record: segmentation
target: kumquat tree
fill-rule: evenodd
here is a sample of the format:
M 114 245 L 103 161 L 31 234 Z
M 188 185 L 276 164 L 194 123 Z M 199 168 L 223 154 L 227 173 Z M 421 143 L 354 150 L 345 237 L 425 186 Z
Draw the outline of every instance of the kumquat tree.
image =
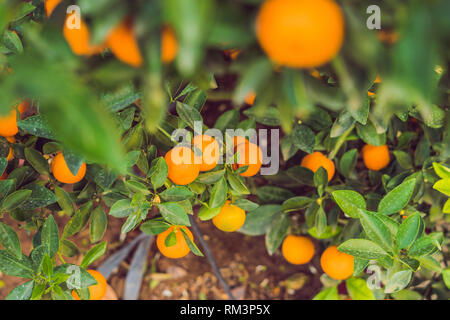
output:
M 0 298 L 8 300 L 241 300 L 449 300 L 450 279 L 449 252 L 450 193 L 449 24 L 450 1 L 267 0 L 1 0 L 0 15 Z

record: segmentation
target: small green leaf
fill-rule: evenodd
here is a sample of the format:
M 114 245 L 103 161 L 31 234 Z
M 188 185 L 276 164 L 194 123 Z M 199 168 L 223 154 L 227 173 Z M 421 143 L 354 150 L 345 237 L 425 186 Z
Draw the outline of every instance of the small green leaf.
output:
M 105 241 L 98 244 L 89 250 L 84 257 L 80 265 L 80 267 L 85 268 L 87 267 L 96 261 L 103 256 L 106 251 L 107 243 L 106 241 Z
M 355 257 L 371 260 L 381 258 L 388 254 L 377 244 L 369 240 L 361 239 L 350 239 L 339 245 L 338 250 L 346 253 Z
M 274 218 L 271 223 L 266 233 L 265 242 L 268 253 L 271 255 L 278 249 L 286 235 L 289 225 L 289 220 L 288 215 L 283 213 L 278 213 Z
M 187 187 L 181 186 L 175 186 L 173 187 L 165 190 L 159 194 L 162 199 L 166 201 L 171 201 L 175 202 L 182 201 L 188 199 L 194 195 Z
M 359 211 L 366 208 L 366 203 L 363 197 L 358 193 L 354 191 L 350 190 L 340 190 L 332 192 L 332 195 L 336 203 L 337 203 L 344 213 L 353 218 L 359 218 Z
M 372 291 L 368 288 L 366 280 L 358 278 L 353 277 L 346 280 L 346 287 L 349 294 L 352 300 L 375 300 L 375 298 Z
M 150 170 L 148 175 L 150 176 L 152 185 L 155 190 L 162 186 L 166 180 L 168 175 L 168 167 L 166 161 L 161 157 L 154 159 L 151 164 Z
M 19 259 L 20 259 L 22 255 L 21 244 L 18 236 L 14 229 L 12 228 L 8 225 L 4 223 L 0 222 L 0 243 L 7 252 Z
M 190 226 L 190 222 L 187 214 L 181 205 L 178 204 L 173 202 L 168 202 L 159 204 L 158 203 L 158 207 L 162 216 L 169 222 L 173 224 L 178 225 Z
M 33 191 L 29 190 L 19 190 L 10 194 L 5 198 L 1 204 L 3 210 L 7 211 L 11 211 L 19 207 L 29 199 Z
M 91 214 L 90 225 L 90 239 L 91 243 L 93 243 L 97 242 L 102 239 L 102 238 L 106 231 L 108 222 L 107 217 L 102 207 L 101 206 L 97 206 L 93 211 Z
M 156 218 L 145 222 L 140 226 L 140 230 L 145 233 L 149 235 L 157 235 L 167 230 L 171 225 L 162 219 L 160 218 Z
M 26 282 L 14 288 L 8 295 L 5 299 L 6 300 L 30 300 L 33 290 L 35 284 L 33 279 L 30 281 Z
M 402 222 L 399 228 L 396 236 L 396 240 L 398 248 L 401 249 L 408 248 L 416 240 L 419 235 L 421 223 L 421 216 L 417 213 L 410 216 Z

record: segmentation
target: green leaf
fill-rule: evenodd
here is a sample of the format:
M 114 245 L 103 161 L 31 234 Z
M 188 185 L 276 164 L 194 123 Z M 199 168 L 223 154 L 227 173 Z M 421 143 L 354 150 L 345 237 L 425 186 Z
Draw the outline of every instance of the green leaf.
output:
M 282 213 L 278 213 L 273 219 L 267 231 L 265 239 L 266 248 L 267 248 L 269 255 L 273 255 L 280 246 L 282 242 L 286 235 L 289 225 L 289 218 L 286 214 Z
M 18 236 L 14 229 L 12 228 L 8 225 L 4 223 L 0 222 L 0 243 L 7 252 L 19 259 L 20 259 L 22 255 L 21 244 Z
M 124 199 L 117 201 L 110 209 L 109 214 L 117 218 L 121 218 L 129 216 L 131 214 L 136 211 L 136 208 L 132 207 L 131 204 L 131 200 L 129 199 Z
M 78 247 L 72 242 L 66 239 L 65 239 L 60 242 L 60 251 L 63 256 L 69 257 L 73 257 L 79 253 Z
M 58 227 L 55 220 L 54 219 L 53 215 L 50 215 L 45 222 L 42 228 L 41 235 L 41 243 L 47 247 L 49 257 L 53 257 L 57 252 L 59 247 L 59 232 Z
M 5 30 L 2 37 L 1 41 L 4 46 L 13 53 L 15 54 L 19 54 L 23 52 L 23 46 L 21 40 L 17 34 L 16 32 L 9 30 Z
M 331 193 L 335 201 L 345 214 L 353 218 L 359 218 L 359 211 L 366 208 L 366 204 L 364 198 L 358 193 L 354 191 L 348 190 L 338 190 Z
M 140 226 L 140 230 L 145 233 L 149 235 L 157 235 L 167 230 L 170 226 L 170 224 L 160 218 L 156 218 L 145 222 Z
M 383 197 L 378 206 L 378 212 L 382 214 L 389 215 L 398 212 L 404 208 L 408 203 L 413 193 L 415 185 L 416 179 L 407 179 L 396 187 Z
M 380 146 L 386 144 L 386 136 L 383 132 L 383 134 L 378 134 L 376 129 L 372 122 L 368 121 L 366 125 L 362 125 L 359 123 L 356 124 L 356 131 L 358 135 L 365 143 L 376 146 Z
M 15 183 L 15 180 L 13 179 L 8 179 L 6 180 L 0 180 L 0 201 L 4 201 L 3 200 L 8 194 Z
M 69 216 L 73 215 L 75 211 L 74 207 L 74 203 L 71 197 L 65 190 L 58 186 L 55 186 L 55 187 L 54 191 L 57 198 L 57 201 L 62 210 Z
M 102 257 L 106 251 L 107 243 L 108 242 L 104 241 L 91 248 L 86 254 L 83 258 L 82 263 L 81 261 L 80 267 L 85 268 L 87 267 Z
M 10 254 L 6 251 L 0 249 L 0 271 L 7 275 L 19 277 L 24 278 L 32 278 L 34 273 L 32 264 L 29 258 L 24 255 L 22 255 L 20 259 Z
M 173 187 L 165 190 L 159 194 L 163 200 L 176 202 L 185 200 L 191 198 L 194 194 L 187 187 L 181 186 L 175 186 Z
M 313 199 L 307 197 L 301 196 L 296 196 L 298 197 L 293 197 L 288 199 L 283 202 L 282 207 L 285 212 L 288 212 L 300 210 L 306 208 L 310 203 L 314 201 Z
M 97 206 L 93 211 L 91 215 L 90 224 L 90 239 L 91 243 L 93 243 L 97 242 L 102 239 L 106 231 L 107 227 L 108 220 L 106 215 L 102 207 L 101 206 Z
M 242 177 L 241 177 L 234 173 L 230 171 L 227 171 L 227 179 L 231 189 L 238 193 L 240 195 L 246 195 L 250 194 L 250 192 L 247 187 L 243 181 Z
M 30 300 L 34 286 L 34 280 L 33 280 L 26 282 L 18 286 L 11 291 L 5 299 L 6 300 Z
M 386 293 L 392 293 L 397 292 L 403 289 L 408 285 L 411 280 L 412 276 L 412 271 L 410 270 L 403 270 L 405 271 L 401 271 L 397 272 L 390 277 L 387 282 L 384 291 Z
M 203 120 L 201 115 L 199 111 L 195 108 L 185 104 L 177 101 L 176 106 L 177 113 L 180 117 L 190 128 L 194 129 L 194 123 L 197 122 L 203 123 Z
M 167 203 L 162 203 L 157 205 L 159 209 L 162 216 L 169 222 L 176 225 L 190 226 L 190 222 L 187 214 L 181 205 L 178 204 L 173 202 L 165 202 Z
M 88 287 L 97 284 L 96 280 L 83 268 L 79 266 L 71 264 L 65 264 L 59 266 L 54 269 L 54 273 L 62 273 L 70 275 L 66 282 L 67 285 L 77 289 L 87 288 Z
M 200 174 L 196 180 L 196 182 L 198 182 L 204 184 L 213 184 L 217 182 L 223 177 L 225 173 L 225 169 L 222 170 L 214 171 L 213 171 L 202 173 Z
M 315 136 L 313 131 L 308 127 L 300 124 L 301 125 L 295 125 L 291 134 L 293 143 L 297 148 L 308 153 L 312 153 L 314 150 L 315 140 Z
M 314 300 L 339 300 L 339 298 L 337 286 L 333 286 L 325 289 L 319 292 L 313 299 Z
M 259 235 L 265 234 L 272 221 L 277 213 L 281 212 L 282 208 L 280 205 L 263 205 L 258 208 L 247 214 L 245 222 L 243 227 L 238 231 L 245 234 L 254 236 Z
M 204 256 L 197 246 L 195 244 L 190 238 L 186 232 L 183 228 L 180 228 L 181 231 L 188 246 L 195 255 L 202 257 Z
M 81 155 L 67 148 L 63 148 L 63 156 L 67 166 L 72 174 L 76 176 L 77 175 L 82 164 L 84 159 Z
M 346 280 L 346 287 L 349 294 L 352 300 L 375 300 L 375 298 L 372 291 L 368 288 L 366 280 L 358 278 L 353 277 Z
M 29 148 L 25 148 L 25 157 L 26 159 L 35 170 L 39 173 L 44 175 L 48 175 L 49 173 L 49 165 L 47 161 L 37 150 Z
M 234 129 L 237 127 L 239 120 L 239 111 L 235 109 L 232 109 L 221 114 L 214 124 L 214 128 L 223 131 L 226 129 Z
M 378 259 L 383 257 L 388 254 L 377 244 L 369 240 L 361 239 L 350 239 L 339 245 L 338 250 L 358 258 L 371 260 L 374 259 Z
M 416 240 L 410 248 L 409 247 L 408 254 L 411 256 L 416 257 L 423 256 L 429 254 L 437 247 L 437 243 L 436 239 L 435 239 L 429 235 L 427 236 L 423 236 Z
M 371 211 L 360 210 L 360 221 L 365 232 L 369 239 L 375 242 L 381 247 L 388 252 L 393 252 L 393 241 L 392 236 L 388 228 L 378 216 L 380 215 Z
M 152 185 L 155 190 L 164 185 L 168 175 L 168 167 L 166 161 L 161 157 L 154 159 L 151 164 L 150 170 L 148 175 L 150 176 Z
M 3 210 L 7 211 L 11 211 L 19 207 L 29 199 L 33 191 L 29 190 L 18 190 L 8 195 L 3 201 L 1 205 Z
M 278 187 L 272 186 L 264 186 L 256 189 L 256 194 L 261 201 L 267 203 L 279 203 L 283 202 L 286 198 L 289 198 L 294 197 L 294 194 L 290 191 L 286 189 Z
M 443 272 L 443 279 L 445 284 L 448 289 L 450 289 L 450 267 L 447 267 Z
M 259 206 L 258 204 L 246 199 L 237 199 L 233 204 L 233 205 L 237 206 L 247 212 L 249 212 L 254 210 L 258 208 Z
M 220 207 L 224 204 L 227 198 L 228 188 L 227 183 L 224 177 L 223 177 L 212 187 L 209 203 L 209 207 L 212 209 Z
M 435 162 L 433 162 L 433 167 L 436 173 L 440 178 L 445 179 L 449 179 L 450 177 L 450 168 L 439 163 Z
M 79 232 L 86 224 L 89 218 L 89 215 L 91 211 L 92 207 L 92 201 L 89 201 L 77 210 L 77 211 L 74 215 L 65 226 L 62 234 L 62 238 L 65 239 Z
M 45 244 L 41 244 L 41 245 L 35 247 L 32 251 L 30 255 L 34 268 L 37 271 L 35 272 L 39 272 L 41 269 L 44 256 L 48 256 L 47 251 L 48 253 L 47 247 Z
M 340 233 L 340 231 L 343 229 L 340 227 L 333 227 L 328 225 L 320 235 L 318 233 L 316 229 L 316 227 L 313 227 L 308 229 L 308 233 L 313 237 L 317 239 L 328 239 L 333 237 Z
M 447 179 L 443 179 L 436 182 L 433 186 L 434 189 L 450 197 L 450 178 L 445 178 Z
M 343 176 L 348 177 L 350 173 L 355 167 L 357 160 L 357 149 L 353 149 L 349 150 L 343 154 L 339 162 L 339 165 L 340 171 Z
M 327 217 L 325 212 L 322 207 L 321 205 L 317 211 L 316 210 L 315 218 L 314 227 L 317 234 L 320 237 L 325 230 L 326 230 L 327 224 Z
M 408 170 L 413 168 L 412 159 L 410 154 L 406 152 L 399 150 L 394 150 L 393 152 L 396 159 L 398 163 L 403 169 Z
M 276 126 L 280 125 L 280 112 L 277 108 L 269 106 L 263 108 L 257 105 L 255 105 L 255 106 L 248 109 L 243 112 L 245 116 L 246 116 L 253 119 L 258 123 L 260 123 L 267 126 Z
M 35 136 L 43 138 L 52 140 L 56 140 L 56 137 L 48 125 L 45 119 L 39 115 L 35 115 L 22 120 L 17 122 L 18 127 L 22 130 L 26 132 Z
M 396 237 L 396 242 L 399 249 L 409 248 L 417 238 L 420 234 L 419 233 L 421 230 L 421 218 L 419 214 L 415 213 L 403 221 L 398 230 Z
M 405 289 L 391 294 L 393 298 L 394 298 L 397 300 L 421 300 L 423 299 L 420 293 L 417 292 L 412 290 Z

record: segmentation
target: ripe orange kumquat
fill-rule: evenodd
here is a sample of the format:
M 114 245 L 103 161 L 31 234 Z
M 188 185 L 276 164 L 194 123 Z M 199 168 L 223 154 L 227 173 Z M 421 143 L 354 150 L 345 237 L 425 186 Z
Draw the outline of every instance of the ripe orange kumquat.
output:
M 0 136 L 7 137 L 13 136 L 17 134 L 18 133 L 17 118 L 17 113 L 15 109 L 12 109 L 9 114 L 5 116 L 0 116 Z
M 239 175 L 246 177 L 250 177 L 256 175 L 259 171 L 262 165 L 263 154 L 260 148 L 256 144 L 250 143 L 243 143 L 239 144 L 236 148 L 236 153 L 239 153 L 237 163 L 233 164 L 234 171 L 241 167 L 248 166 L 246 170 Z
M 340 8 L 336 2 L 332 0 L 266 0 L 261 7 L 256 20 L 256 34 L 262 48 L 273 62 L 285 66 L 295 68 L 310 68 L 322 65 L 330 61 L 338 52 L 342 45 L 344 37 L 344 18 Z
M 354 260 L 353 256 L 347 254 L 343 252 L 338 251 L 337 246 L 334 245 L 329 247 L 323 252 L 320 260 L 323 271 L 330 277 L 336 280 L 344 280 L 352 276 L 354 268 L 353 264 Z
M 60 182 L 68 184 L 72 184 L 76 183 L 80 181 L 84 178 L 86 171 L 86 164 L 82 163 L 76 175 L 72 173 L 67 165 L 62 152 L 59 152 L 53 159 L 51 163 L 51 170 L 56 180 Z
M 175 58 L 178 52 L 178 43 L 175 34 L 174 30 L 171 28 L 166 26 L 162 29 L 161 38 L 161 58 L 162 62 L 167 64 L 172 62 Z
M 89 300 L 102 300 L 105 295 L 107 287 L 107 282 L 104 276 L 99 272 L 95 270 L 87 270 L 90 275 L 97 281 L 97 284 L 88 287 L 89 291 L 89 296 L 90 294 Z M 72 290 L 72 295 L 75 300 L 81 300 L 75 290 Z
M 374 171 L 378 171 L 387 167 L 390 161 L 389 150 L 387 145 L 377 146 L 366 144 L 362 149 L 362 155 L 365 166 L 369 169 Z
M 77 55 L 84 55 L 88 56 L 100 53 L 104 50 L 104 45 L 92 45 L 90 33 L 88 25 L 82 19 L 77 17 L 75 12 L 71 14 L 68 14 L 64 23 L 63 34 L 73 53 Z M 80 23 L 80 28 L 70 28 L 71 25 L 74 24 L 78 18 Z
M 190 239 L 193 240 L 193 236 L 191 232 L 187 227 L 183 226 L 172 226 L 162 233 L 158 234 L 157 239 L 157 246 L 159 250 L 165 257 L 174 259 L 181 258 L 187 255 L 191 251 L 181 230 L 181 227 L 185 231 Z M 175 233 L 176 241 L 174 245 L 170 246 L 166 246 L 166 238 L 173 232 Z
M 315 250 L 313 242 L 308 238 L 303 236 L 289 235 L 283 240 L 282 246 L 282 253 L 284 257 L 289 263 L 299 265 L 308 263 L 312 258 L 314 256 Z
M 228 199 L 223 206 L 220 211 L 212 220 L 213 224 L 220 230 L 226 232 L 232 232 L 236 231 L 242 227 L 245 223 L 246 215 L 244 210 L 237 206 L 232 204 Z
M 335 173 L 335 166 L 333 161 L 329 159 L 324 155 L 320 152 L 314 152 L 314 153 L 306 155 L 302 160 L 300 165 L 309 169 L 314 172 L 315 172 L 321 167 L 322 167 L 327 170 L 328 177 L 328 181 L 331 181 Z
M 179 147 L 176 147 L 167 152 L 164 158 L 168 166 L 168 178 L 174 183 L 180 185 L 185 185 L 189 184 L 195 180 L 198 176 L 200 171 L 200 166 L 195 163 L 195 156 L 193 151 L 189 148 L 183 146 Z
M 201 156 L 196 156 L 201 162 L 198 169 L 202 172 L 204 171 L 208 171 L 214 168 L 217 164 L 219 160 L 220 154 L 220 147 L 218 143 L 212 136 L 204 135 L 198 135 L 193 138 L 192 143 L 194 147 L 198 149 L 199 152 L 201 152 Z
M 134 67 L 138 67 L 142 65 L 143 59 L 141 54 L 133 27 L 130 20 L 124 20 L 110 32 L 108 36 L 106 41 L 107 45 L 118 59 L 125 63 L 130 65 Z

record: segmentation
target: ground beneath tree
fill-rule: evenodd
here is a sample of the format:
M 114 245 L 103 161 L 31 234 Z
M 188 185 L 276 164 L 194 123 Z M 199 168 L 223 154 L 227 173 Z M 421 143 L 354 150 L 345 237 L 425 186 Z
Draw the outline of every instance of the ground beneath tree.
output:
M 266 250 L 263 236 L 252 237 L 237 233 L 228 233 L 222 232 L 214 227 L 211 222 L 198 222 L 199 227 L 214 256 L 221 271 L 236 298 L 245 299 L 310 299 L 320 291 L 321 286 L 319 278 L 321 272 L 318 255 L 314 258 L 312 262 L 303 266 L 294 266 L 286 262 L 279 253 L 269 256 Z M 227 299 L 226 295 L 214 274 L 206 258 L 196 256 L 191 253 L 181 259 L 172 260 L 161 256 L 153 243 L 147 259 L 147 265 L 139 299 L 146 300 L 169 299 Z M 109 243 L 105 256 L 92 267 L 99 266 L 101 262 L 139 234 L 139 231 L 132 232 L 125 240 L 120 241 L 120 229 L 122 221 L 108 216 L 109 220 L 108 230 L 103 239 Z M 130 256 L 108 280 L 118 297 L 122 297 L 125 278 L 131 257 Z M 70 239 L 78 244 L 82 252 L 77 257 L 69 258 L 65 262 L 80 262 L 84 253 L 92 246 L 89 242 L 89 231 L 86 227 L 81 233 Z M 0 273 L 0 299 L 4 299 L 13 288 L 27 280 L 11 277 Z M 24 252 L 29 255 L 32 236 L 20 228 L 20 224 L 5 216 L 2 221 L 15 227 L 19 234 Z M 57 217 L 58 225 L 63 226 L 69 217 Z

